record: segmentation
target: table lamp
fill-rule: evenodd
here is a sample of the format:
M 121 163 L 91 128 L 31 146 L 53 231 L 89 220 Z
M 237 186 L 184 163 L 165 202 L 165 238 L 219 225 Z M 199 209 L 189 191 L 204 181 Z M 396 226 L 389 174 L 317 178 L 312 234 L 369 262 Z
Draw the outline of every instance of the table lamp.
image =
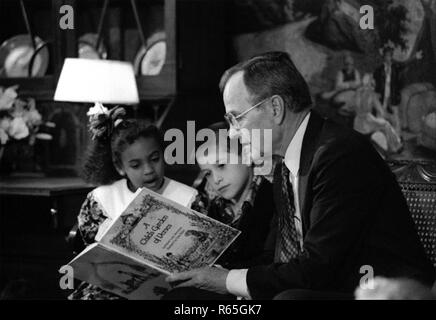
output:
M 139 103 L 138 92 L 133 68 L 132 64 L 128 62 L 109 60 L 100 60 L 77 58 L 66 58 L 58 82 L 54 97 L 54 101 L 92 103 L 101 106 L 104 104 L 135 104 Z

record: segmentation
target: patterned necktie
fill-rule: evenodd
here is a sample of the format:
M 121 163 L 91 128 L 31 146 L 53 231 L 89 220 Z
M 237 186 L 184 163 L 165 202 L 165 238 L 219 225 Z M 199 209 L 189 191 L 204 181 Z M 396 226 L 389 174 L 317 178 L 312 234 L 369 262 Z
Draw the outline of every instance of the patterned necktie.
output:
M 287 262 L 291 259 L 297 257 L 300 252 L 300 245 L 294 220 L 295 211 L 294 198 L 292 185 L 289 179 L 289 170 L 282 160 L 276 167 L 274 183 L 277 183 L 275 190 L 280 192 L 276 196 L 281 204 L 278 207 L 278 223 L 279 231 L 277 241 L 275 256 L 275 261 L 280 262 Z

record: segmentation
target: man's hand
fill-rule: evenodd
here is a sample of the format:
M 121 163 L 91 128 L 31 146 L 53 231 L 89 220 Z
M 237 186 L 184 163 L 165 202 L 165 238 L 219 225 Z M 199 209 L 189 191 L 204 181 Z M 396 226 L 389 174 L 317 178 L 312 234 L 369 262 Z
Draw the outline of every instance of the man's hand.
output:
M 202 268 L 174 274 L 166 278 L 166 281 L 171 283 L 178 282 L 182 282 L 174 287 L 178 287 L 194 287 L 205 290 L 222 294 L 228 294 L 226 286 L 226 280 L 229 270 L 223 268 L 215 267 L 204 267 Z

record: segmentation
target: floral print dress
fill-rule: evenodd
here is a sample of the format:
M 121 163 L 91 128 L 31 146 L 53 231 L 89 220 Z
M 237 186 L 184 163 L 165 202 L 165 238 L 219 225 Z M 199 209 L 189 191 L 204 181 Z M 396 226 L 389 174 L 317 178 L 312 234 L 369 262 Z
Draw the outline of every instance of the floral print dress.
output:
M 92 191 L 90 192 L 87 197 L 82 206 L 78 218 L 78 229 L 85 244 L 88 245 L 93 243 L 96 235 L 100 226 L 107 218 L 103 209 L 95 198 Z M 82 282 L 79 287 L 67 298 L 71 300 L 125 300 L 125 298 L 119 296 L 101 289 L 85 282 Z

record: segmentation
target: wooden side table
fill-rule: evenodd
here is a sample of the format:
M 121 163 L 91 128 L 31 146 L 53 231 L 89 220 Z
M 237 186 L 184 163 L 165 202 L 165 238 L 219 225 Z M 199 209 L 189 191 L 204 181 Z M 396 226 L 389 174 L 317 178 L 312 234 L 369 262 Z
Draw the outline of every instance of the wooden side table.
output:
M 47 213 L 51 219 L 51 225 L 54 230 L 63 227 L 71 227 L 74 223 L 71 224 L 71 219 L 75 220 L 79 208 L 75 207 L 65 206 L 62 211 L 58 211 L 60 202 L 74 202 L 73 204 L 78 204 L 73 201 L 79 198 L 83 201 L 87 193 L 94 187 L 86 183 L 79 178 L 74 177 L 70 178 L 22 178 L 14 177 L 0 180 L 0 195 L 1 203 L 7 200 L 11 200 L 14 202 L 7 202 L 6 205 L 14 205 L 16 200 L 17 202 L 25 201 L 31 201 L 37 199 L 45 199 L 49 201 L 50 207 Z M 58 225 L 61 218 L 65 223 L 64 225 Z M 3 208 L 3 203 L 1 209 L 9 210 L 7 207 Z
M 72 256 L 72 250 L 65 241 L 65 237 L 75 222 L 81 206 L 87 194 L 94 187 L 77 178 L 37 178 L 11 177 L 0 180 L 0 291 L 15 281 L 25 282 L 25 298 L 51 299 L 64 298 L 67 293 L 59 288 L 59 268 L 70 260 Z

